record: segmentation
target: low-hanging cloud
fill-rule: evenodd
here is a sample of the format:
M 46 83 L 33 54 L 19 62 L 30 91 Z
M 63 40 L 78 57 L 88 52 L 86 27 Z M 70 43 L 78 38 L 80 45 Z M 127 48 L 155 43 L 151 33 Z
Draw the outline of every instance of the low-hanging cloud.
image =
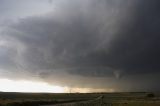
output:
M 122 87 L 123 83 L 129 84 L 129 81 L 134 81 L 130 76 L 140 76 L 146 74 L 157 73 L 160 68 L 160 52 L 159 33 L 160 35 L 159 26 L 160 22 L 159 20 L 160 16 L 158 13 L 160 1 L 156 0 L 151 1 L 149 0 L 131 0 L 127 1 L 123 0 L 93 0 L 81 1 L 79 0 L 67 2 L 61 0 L 57 5 L 55 10 L 47 14 L 40 16 L 33 16 L 21 19 L 17 22 L 11 24 L 6 27 L 1 35 L 3 41 L 6 45 L 0 45 L 2 53 L 0 56 L 0 66 L 1 70 L 8 70 L 16 77 L 21 75 L 14 74 L 15 72 L 19 71 L 25 74 L 40 78 L 52 83 L 52 82 L 70 86 L 77 85 L 84 86 L 82 85 L 95 86 L 105 86 L 113 87 L 117 86 Z M 123 80 L 119 81 L 122 85 L 117 84 L 116 78 L 121 78 L 121 76 L 128 79 L 128 83 Z M 88 84 L 98 78 L 99 78 L 102 80 L 97 81 L 97 84 Z M 111 79 L 114 84 L 110 84 L 106 79 Z M 62 76 L 66 78 L 59 79 Z M 88 82 L 83 81 L 86 78 Z M 74 82 L 71 78 L 76 79 Z M 148 77 L 143 78 L 147 79 Z

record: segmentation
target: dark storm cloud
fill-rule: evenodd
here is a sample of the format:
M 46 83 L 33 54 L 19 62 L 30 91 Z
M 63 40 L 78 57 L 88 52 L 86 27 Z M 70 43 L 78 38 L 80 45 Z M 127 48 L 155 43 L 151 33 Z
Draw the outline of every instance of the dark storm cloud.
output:
M 136 82 L 137 80 L 131 76 L 138 77 L 137 76 L 144 78 L 143 84 L 147 78 L 151 78 L 159 71 L 160 67 L 160 48 L 159 37 L 160 33 L 159 29 L 160 21 L 159 8 L 160 2 L 157 0 L 107 0 L 100 0 L 102 1 L 95 0 L 79 1 L 81 0 L 66 2 L 62 0 L 57 6 L 56 10 L 43 16 L 35 16 L 21 19 L 16 23 L 7 26 L 7 27 L 3 32 L 3 40 L 13 46 L 8 47 L 8 50 L 14 50 L 10 52 L 15 55 L 13 59 L 9 57 L 8 52 L 1 55 L 0 56 L 1 69 L 5 69 L 5 67 L 10 67 L 17 68 L 17 70 L 24 70 L 24 73 L 29 73 L 46 80 L 50 82 L 59 83 L 72 86 L 75 84 L 79 85 L 98 86 L 97 85 L 122 88 L 130 85 L 124 85 L 130 83 L 130 81 Z M 121 85 L 117 83 L 117 79 L 114 77 L 120 78 L 124 75 L 124 79 L 127 78 L 127 82 L 121 78 Z M 142 77 L 146 73 L 153 75 L 153 76 Z M 146 84 L 146 87 L 152 85 L 151 83 L 158 79 L 158 78 L 150 82 L 150 84 Z M 88 84 L 95 81 L 97 84 Z M 0 49 L 4 51 L 7 49 L 5 48 Z M 97 81 L 97 78 L 101 78 L 101 80 Z M 110 78 L 110 81 L 105 80 Z M 156 88 L 156 85 L 152 86 Z
M 110 13 L 103 15 L 104 12 L 105 12 L 106 4 L 103 4 L 104 1 L 100 3 L 96 2 L 90 3 L 82 9 L 82 5 L 75 4 L 78 2 L 73 3 L 74 5 L 79 6 L 76 10 L 75 7 L 69 7 L 69 4 L 65 5 L 64 10 L 59 9 L 53 16 L 51 15 L 39 17 L 31 17 L 26 19 L 22 19 L 16 24 L 11 25 L 7 30 L 6 35 L 5 34 L 6 39 L 12 39 L 13 42 L 18 42 L 22 46 L 21 48 L 17 47 L 17 51 L 19 51 L 20 59 L 24 61 L 24 64 L 20 63 L 23 68 L 29 68 L 34 70 L 45 69 L 64 69 L 76 73 L 76 70 L 86 70 L 88 74 L 93 73 L 94 69 L 96 74 L 96 69 L 100 68 L 99 72 L 107 69 L 106 74 L 109 70 L 108 67 L 104 65 L 100 65 L 104 62 L 101 58 L 101 51 L 98 46 L 101 48 L 101 42 L 104 35 L 105 38 L 105 34 L 108 33 L 107 39 L 111 39 L 112 27 L 116 27 L 117 24 L 115 22 L 111 22 L 116 25 L 103 25 L 105 20 L 115 21 L 119 21 L 116 19 L 112 19 L 111 17 L 113 13 L 109 11 Z M 92 8 L 95 10 L 89 10 L 93 5 L 97 4 L 98 3 L 97 7 Z M 109 29 L 104 29 L 105 26 L 109 27 Z M 99 15 L 98 16 L 102 15 L 102 18 L 95 16 Z M 97 11 L 96 14 L 92 11 Z M 100 24 L 98 28 L 97 24 Z M 107 53 L 103 53 L 102 56 L 105 54 Z M 103 12 L 99 14 L 100 11 Z M 93 69 L 93 64 L 95 66 Z M 85 71 L 81 73 L 86 73 Z M 104 31 L 108 30 L 108 32 Z
M 160 55 L 159 57 L 160 51 L 159 34 L 160 34 L 159 27 L 160 21 L 160 17 L 159 10 L 160 10 L 159 6 L 160 2 L 156 0 L 150 1 L 148 0 L 144 2 L 140 2 L 136 9 L 135 10 L 135 15 L 131 18 L 133 18 L 131 22 L 128 23 L 124 26 L 123 31 L 115 40 L 112 44 L 113 45 L 110 51 L 111 62 L 110 64 L 114 67 L 134 73 L 139 73 L 154 72 L 159 71 L 160 67 Z

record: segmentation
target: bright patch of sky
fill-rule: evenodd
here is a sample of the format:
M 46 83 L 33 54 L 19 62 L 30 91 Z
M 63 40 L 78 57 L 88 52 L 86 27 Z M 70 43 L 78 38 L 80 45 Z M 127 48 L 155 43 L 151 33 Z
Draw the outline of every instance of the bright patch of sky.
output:
M 47 13 L 54 9 L 54 2 L 52 2 L 49 0 L 1 0 L 0 3 L 0 14 L 1 12 L 0 19 L 0 23 L 5 22 L 11 20 L 15 20 L 21 18 L 27 17 L 35 15 L 39 15 Z

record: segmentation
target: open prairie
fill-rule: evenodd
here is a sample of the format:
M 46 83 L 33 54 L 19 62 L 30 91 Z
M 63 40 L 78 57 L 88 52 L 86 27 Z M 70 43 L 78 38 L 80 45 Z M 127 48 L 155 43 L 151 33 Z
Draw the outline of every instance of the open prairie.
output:
M 158 93 L 156 94 L 144 92 L 133 92 L 113 93 L 69 93 L 71 94 L 63 93 L 58 94 L 52 93 L 7 93 L 1 92 L 0 95 L 0 106 L 160 106 L 160 97 Z

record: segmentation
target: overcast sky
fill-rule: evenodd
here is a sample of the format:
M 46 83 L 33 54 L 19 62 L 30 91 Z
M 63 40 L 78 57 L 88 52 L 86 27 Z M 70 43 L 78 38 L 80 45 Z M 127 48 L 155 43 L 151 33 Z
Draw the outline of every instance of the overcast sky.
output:
M 115 91 L 156 91 L 160 90 L 160 40 L 160 0 L 0 0 L 0 78 L 4 78 L 12 80 L 22 80 L 41 81 L 62 86 L 86 88 L 108 89 L 112 89 Z

